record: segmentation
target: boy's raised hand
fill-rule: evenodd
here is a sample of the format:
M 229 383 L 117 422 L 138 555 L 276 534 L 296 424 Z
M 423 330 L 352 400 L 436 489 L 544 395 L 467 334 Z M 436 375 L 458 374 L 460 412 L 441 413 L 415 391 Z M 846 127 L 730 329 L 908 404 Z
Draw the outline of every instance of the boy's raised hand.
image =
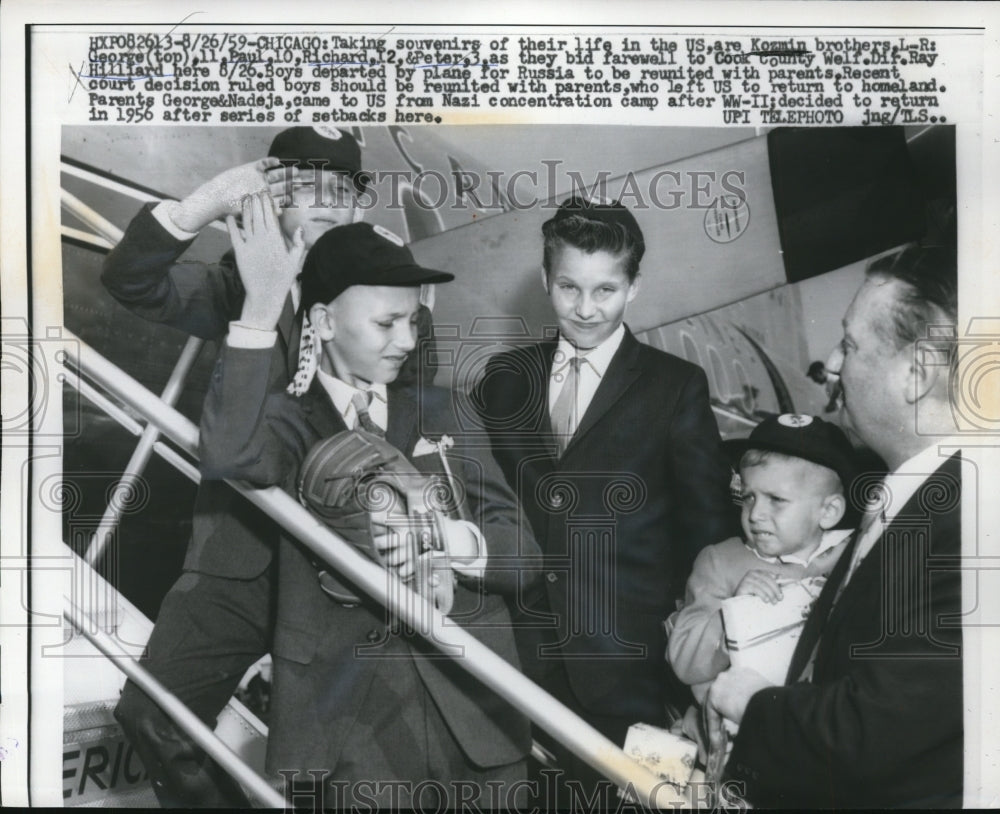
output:
M 226 219 L 236 258 L 237 266 L 246 292 L 240 321 L 245 325 L 263 330 L 273 330 L 279 320 L 285 299 L 299 271 L 305 249 L 301 227 L 294 234 L 291 246 L 287 245 L 279 224 L 273 201 L 268 192 L 262 191 L 245 197 L 242 203 L 242 229 L 231 214 Z
M 279 206 L 286 206 L 291 200 L 293 179 L 300 173 L 297 167 L 284 167 L 276 157 L 268 157 L 226 170 L 203 184 L 179 203 L 171 212 L 171 218 L 177 226 L 186 231 L 196 232 L 218 218 L 240 214 L 245 197 L 266 191 Z

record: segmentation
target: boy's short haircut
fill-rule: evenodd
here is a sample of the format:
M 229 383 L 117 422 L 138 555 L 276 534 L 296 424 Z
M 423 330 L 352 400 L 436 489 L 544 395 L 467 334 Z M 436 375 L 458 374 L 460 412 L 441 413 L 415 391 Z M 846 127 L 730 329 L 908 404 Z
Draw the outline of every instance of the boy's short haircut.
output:
M 839 474 L 829 467 L 792 454 L 784 453 L 774 450 L 751 447 L 745 451 L 739 461 L 738 470 L 742 473 L 743 469 L 761 465 L 770 460 L 787 461 L 800 461 L 823 471 L 829 482 L 827 494 L 838 494 L 846 497 L 846 488 Z
M 543 266 L 547 277 L 550 273 L 556 253 L 566 244 L 589 254 L 599 251 L 606 251 L 615 255 L 624 255 L 626 263 L 625 271 L 630 282 L 635 280 L 645 248 L 645 242 L 640 228 L 631 213 L 620 203 L 594 203 L 575 197 L 562 202 L 555 216 L 543 224 L 542 229 L 544 241 Z

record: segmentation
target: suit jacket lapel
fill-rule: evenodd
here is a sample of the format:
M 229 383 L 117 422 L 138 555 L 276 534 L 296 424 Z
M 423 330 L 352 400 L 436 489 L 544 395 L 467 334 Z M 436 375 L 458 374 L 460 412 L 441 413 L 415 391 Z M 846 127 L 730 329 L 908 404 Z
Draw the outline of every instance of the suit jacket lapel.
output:
M 627 328 L 622 343 L 614 355 L 592 399 L 564 453 L 564 457 L 573 447 L 607 412 L 624 394 L 625 392 L 641 374 L 641 368 L 639 364 L 639 343 Z
M 319 382 L 314 380 L 310 389 L 302 398 L 302 408 L 308 423 L 320 439 L 324 439 L 347 429 L 342 417 L 333 406 L 328 395 Z
M 387 390 L 388 408 L 388 426 L 385 439 L 408 456 L 417 442 L 416 399 L 415 393 L 409 388 L 389 388 Z M 326 438 L 348 429 L 342 417 L 333 406 L 328 395 L 318 381 L 314 381 L 308 393 L 304 395 L 302 405 L 307 421 L 320 438 Z
M 390 386 L 387 390 L 388 408 L 388 425 L 385 439 L 408 457 L 416 444 L 418 427 L 417 422 L 417 404 L 415 391 L 409 387 L 403 387 L 395 388 Z
M 557 341 L 545 341 L 536 346 L 540 359 L 541 375 L 542 379 L 538 386 L 534 386 L 535 383 L 528 381 L 527 386 L 529 399 L 533 396 L 537 399 L 532 408 L 525 413 L 529 416 L 536 415 L 536 410 L 540 411 L 542 418 L 539 428 L 546 435 L 552 435 L 553 432 L 549 410 L 549 392 L 552 364 L 558 345 Z M 531 370 L 526 375 L 530 376 Z
M 840 557 L 809 614 L 795 649 L 787 674 L 786 683 L 796 683 L 808 662 L 819 640 L 830 614 L 833 603 L 847 570 L 857 543 L 858 536 L 857 529 Z
M 302 331 L 302 322 L 293 312 L 290 329 L 288 335 L 288 351 L 287 356 L 290 376 L 293 376 L 298 367 L 301 335 Z
M 881 564 L 886 534 L 897 522 L 895 518 L 883 531 L 854 573 L 835 603 L 839 587 L 844 577 L 860 535 L 857 530 L 837 564 L 807 621 L 793 658 L 793 667 L 806 644 L 805 640 L 812 624 L 815 629 L 814 644 L 822 635 L 831 636 L 843 619 L 845 614 L 852 604 L 850 597 L 852 591 L 879 591 L 885 589 L 879 583 L 883 577 Z M 956 453 L 944 462 L 917 490 L 897 514 L 896 519 L 914 516 L 914 507 L 922 504 L 922 490 L 943 484 L 945 489 L 960 476 L 960 462 Z M 791 666 L 788 675 L 790 680 L 797 679 L 806 662 L 802 661 L 799 672 L 793 673 Z M 813 652 L 811 644 L 805 652 L 805 659 Z M 938 473 L 943 473 L 944 481 L 938 477 Z
M 301 333 L 301 321 L 297 320 L 292 303 L 291 295 L 286 297 L 281 315 L 278 322 L 277 329 L 280 339 L 284 346 L 287 366 L 290 376 L 294 375 L 298 365 L 299 342 Z

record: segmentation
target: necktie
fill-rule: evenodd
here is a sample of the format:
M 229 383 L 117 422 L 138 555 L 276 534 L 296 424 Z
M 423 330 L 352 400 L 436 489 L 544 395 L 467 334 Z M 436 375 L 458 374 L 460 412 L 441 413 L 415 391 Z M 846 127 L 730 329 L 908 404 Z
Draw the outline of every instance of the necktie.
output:
M 566 379 L 553 407 L 551 414 L 551 421 L 558 445 L 560 456 L 564 453 L 577 427 L 577 398 L 579 379 L 579 370 L 583 359 L 577 355 L 569 359 L 564 371 Z
M 859 525 L 857 532 L 858 543 L 854 548 L 846 574 L 838 589 L 837 598 L 856 571 L 864 557 L 870 552 L 875 541 L 881 535 L 884 528 L 884 510 L 877 507 L 866 510 Z
M 385 438 L 386 434 L 384 430 L 371 418 L 369 411 L 371 400 L 374 395 L 373 391 L 358 391 L 352 397 L 352 402 L 357 414 L 357 426 L 366 431 L 380 438 Z
M 847 566 L 852 557 L 860 535 L 860 530 L 856 530 L 852 536 L 836 565 L 829 575 L 827 583 L 812 608 L 801 633 L 800 639 L 792 658 L 787 677 L 787 683 L 793 683 L 797 681 L 811 681 L 814 663 L 821 635 L 834 603 L 839 596 Z
M 829 585 L 814 605 L 801 636 L 802 640 L 814 639 L 807 663 L 803 667 L 799 676 L 795 674 L 799 672 L 790 666 L 789 680 L 811 681 L 814 664 L 823 628 L 834 606 L 839 600 L 848 582 L 856 570 L 863 557 L 871 548 L 871 544 L 865 545 L 867 536 L 871 534 L 881 534 L 882 524 L 880 523 L 877 531 L 871 530 L 877 520 L 882 521 L 882 509 L 873 508 L 866 511 L 863 515 L 860 523 L 837 565 L 831 573 L 829 580 L 834 585 Z M 798 647 L 793 657 L 793 665 L 799 652 Z

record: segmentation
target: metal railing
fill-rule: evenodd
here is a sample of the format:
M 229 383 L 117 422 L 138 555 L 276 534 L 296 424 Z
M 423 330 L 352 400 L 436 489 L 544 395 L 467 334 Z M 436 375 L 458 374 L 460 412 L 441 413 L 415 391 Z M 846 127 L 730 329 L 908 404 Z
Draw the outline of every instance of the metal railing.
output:
M 117 484 L 85 554 L 86 563 L 93 566 L 99 561 L 120 522 L 122 509 L 126 505 L 154 450 L 164 452 L 159 440 L 159 432 L 154 425 L 148 425 L 141 431 L 139 441 Z M 61 206 L 93 230 L 110 246 L 118 245 L 124 233 L 113 223 L 64 188 L 61 192 Z M 160 397 L 164 404 L 173 407 L 183 390 L 186 379 L 204 343 L 201 339 L 192 336 L 188 338 Z M 192 467 L 178 464 L 176 460 L 171 462 L 187 474 Z M 91 392 L 84 392 L 86 396 L 91 397 Z
M 374 562 L 361 555 L 279 488 L 253 489 L 238 481 L 229 481 L 233 487 L 279 523 L 318 556 L 331 565 L 446 654 L 462 653 L 457 662 L 467 671 L 550 734 L 588 764 L 620 786 L 633 790 L 639 803 L 647 808 L 686 806 L 688 800 L 673 787 L 627 756 L 620 748 L 461 627 L 446 622 L 446 617 Z M 66 364 L 127 408 L 147 418 L 150 426 L 162 433 L 187 454 L 197 455 L 198 431 L 194 424 L 72 334 Z M 181 703 L 169 693 L 152 688 L 155 700 Z M 194 737 L 181 719 L 174 720 Z
M 286 803 L 283 795 L 276 791 L 267 781 L 248 766 L 205 724 L 134 659 L 109 635 L 97 625 L 78 607 L 67 600 L 63 613 L 65 619 L 99 651 L 108 658 L 131 680 L 154 700 L 163 711 L 213 759 L 262 803 L 272 808 L 284 808 Z

